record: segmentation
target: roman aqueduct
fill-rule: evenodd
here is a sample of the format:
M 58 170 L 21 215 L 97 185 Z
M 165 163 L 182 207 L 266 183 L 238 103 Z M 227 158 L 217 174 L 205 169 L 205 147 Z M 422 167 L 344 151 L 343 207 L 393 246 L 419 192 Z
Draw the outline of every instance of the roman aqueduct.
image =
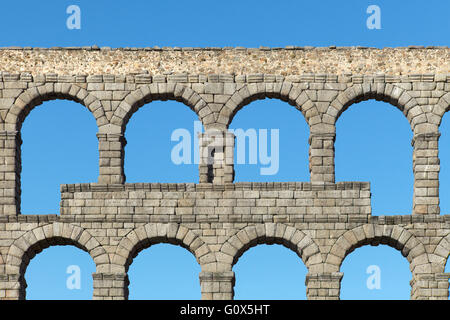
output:
M 444 270 L 450 251 L 450 215 L 441 214 L 439 207 L 439 125 L 450 104 L 450 50 L 445 47 L 368 48 L 312 47 L 260 48 L 112 48 L 92 46 L 80 48 L 0 48 L 0 55 L 0 213 L 0 299 L 24 299 L 26 290 L 25 273 L 29 261 L 42 250 L 53 245 L 74 245 L 89 253 L 96 265 L 93 299 L 126 299 L 128 295 L 128 268 L 137 253 L 153 244 L 166 242 L 180 245 L 190 251 L 201 266 L 200 280 L 202 299 L 232 299 L 234 282 L 233 265 L 247 249 L 258 244 L 281 244 L 296 252 L 308 269 L 306 283 L 308 299 L 339 299 L 341 277 L 340 266 L 347 255 L 359 246 L 384 244 L 397 248 L 408 261 L 412 272 L 411 299 L 448 299 L 449 275 Z M 352 104 L 369 99 L 386 101 L 400 110 L 408 120 L 412 130 L 414 189 L 413 214 L 390 216 L 372 216 L 370 184 L 366 182 L 336 182 L 334 172 L 335 123 L 341 114 Z M 60 215 L 21 215 L 21 125 L 34 107 L 54 98 L 77 101 L 91 112 L 98 126 L 99 164 L 99 180 L 83 184 L 62 184 Z M 281 99 L 301 111 L 310 127 L 309 150 L 310 181 L 277 183 L 234 183 L 233 155 L 234 138 L 227 128 L 236 113 L 254 100 L 266 98 Z M 176 100 L 182 102 L 197 114 L 205 129 L 200 139 L 200 151 L 204 161 L 199 166 L 200 183 L 126 183 L 124 172 L 124 133 L 128 120 L 141 106 L 155 100 Z M 206 129 L 215 129 L 213 137 Z

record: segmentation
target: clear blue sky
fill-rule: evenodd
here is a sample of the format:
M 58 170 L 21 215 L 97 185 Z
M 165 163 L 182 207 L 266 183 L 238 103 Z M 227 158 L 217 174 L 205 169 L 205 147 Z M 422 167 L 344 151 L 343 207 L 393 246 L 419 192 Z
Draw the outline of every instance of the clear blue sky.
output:
M 74 46 L 93 45 L 117 47 L 132 46 L 211 46 L 282 47 L 287 45 L 388 47 L 414 45 L 448 45 L 450 2 L 437 0 L 419 1 L 251 1 L 75 1 L 27 1 L 2 3 L 0 14 L 0 35 L 2 46 Z M 337 122 L 336 156 L 336 181 L 371 181 L 372 195 L 373 215 L 410 214 L 412 205 L 412 135 L 407 121 L 395 107 L 383 102 L 369 101 L 351 106 Z M 79 104 L 66 101 L 53 101 L 45 103 L 31 112 L 23 126 L 22 213 L 27 214 L 58 213 L 60 183 L 96 182 L 98 174 L 97 128 L 93 117 Z M 193 131 L 195 114 L 181 103 L 166 101 L 147 104 L 130 119 L 126 134 L 127 141 L 125 166 L 128 182 L 198 182 L 197 165 L 176 166 L 170 162 L 170 152 L 175 143 L 170 141 L 171 132 L 178 127 Z M 259 176 L 259 166 L 236 165 L 236 181 L 308 181 L 308 126 L 300 113 L 284 102 L 266 99 L 252 103 L 237 114 L 230 128 L 280 129 L 280 170 L 276 176 Z M 301 260 L 290 250 L 278 245 L 260 245 L 247 251 L 234 267 L 236 299 L 304 299 L 306 269 Z M 130 267 L 130 298 L 147 299 L 200 299 L 198 275 L 200 269 L 192 255 L 184 249 L 166 244 L 160 244 L 141 252 Z M 409 299 L 411 274 L 406 259 L 395 249 L 385 246 L 374 247 L 366 246 L 351 253 L 343 263 L 342 299 Z M 26 273 L 28 299 L 90 299 L 92 295 L 92 273 L 96 269 L 88 254 L 74 247 L 53 247 L 43 251 L 31 261 Z M 440 152 L 441 162 L 441 212 L 446 215 L 450 210 L 450 120 L 445 115 L 441 128 Z M 71 3 L 81 7 L 81 30 L 67 30 L 66 25 L 66 9 Z M 366 9 L 373 3 L 381 8 L 381 30 L 366 29 Z M 81 289 L 67 290 L 68 265 L 79 265 L 82 274 Z M 366 268 L 376 264 L 381 269 L 381 289 L 368 290 Z

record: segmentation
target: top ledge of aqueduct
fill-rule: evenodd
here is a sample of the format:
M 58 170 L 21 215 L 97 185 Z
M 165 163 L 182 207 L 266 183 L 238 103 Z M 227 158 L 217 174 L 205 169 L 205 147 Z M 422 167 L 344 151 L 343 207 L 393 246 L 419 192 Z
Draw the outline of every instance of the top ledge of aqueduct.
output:
M 110 74 L 119 75 L 142 74 L 158 75 L 185 74 L 205 75 L 212 74 L 244 75 L 251 74 L 274 74 L 284 76 L 309 74 L 307 73 L 344 75 L 348 74 L 369 75 L 383 74 L 388 75 L 446 74 L 450 75 L 450 49 L 446 47 L 431 47 L 415 46 L 391 48 L 343 47 L 302 47 L 288 46 L 284 48 L 271 48 L 267 47 L 253 48 L 235 47 L 211 48 L 175 47 L 121 48 L 99 47 L 94 45 L 87 47 L 59 47 L 45 48 L 23 47 L 0 47 L 0 71 L 4 74 L 13 74 L 22 73 L 34 75 L 51 73 L 61 75 L 95 75 Z

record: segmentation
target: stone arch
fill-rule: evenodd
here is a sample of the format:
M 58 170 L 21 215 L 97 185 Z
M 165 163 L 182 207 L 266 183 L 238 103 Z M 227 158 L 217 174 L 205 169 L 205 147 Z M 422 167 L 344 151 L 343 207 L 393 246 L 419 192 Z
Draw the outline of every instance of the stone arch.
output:
M 443 269 L 439 272 L 445 272 L 445 269 L 446 263 L 450 263 L 448 260 L 449 260 L 450 256 L 450 232 L 447 236 L 443 237 L 436 247 L 435 248 L 432 254 L 433 260 L 434 263 L 438 266 L 442 268 Z
M 300 89 L 298 85 L 285 81 L 284 82 L 268 83 L 252 83 L 245 85 L 235 92 L 220 111 L 218 121 L 219 124 L 227 128 L 232 121 L 237 112 L 245 106 L 256 100 L 268 98 L 272 98 L 279 99 L 288 103 L 297 109 L 302 112 L 309 126 L 321 122 L 320 118 L 320 114 L 317 107 L 308 95 L 308 91 Z
M 450 110 L 450 92 L 448 92 L 441 97 L 438 102 L 437 105 L 434 106 L 434 113 L 439 117 L 439 121 L 438 125 L 440 125 L 442 121 L 443 117 L 446 112 Z
M 410 269 L 412 273 L 422 273 L 426 271 L 425 269 L 429 267 L 429 258 L 424 246 L 411 232 L 397 225 L 388 225 L 366 224 L 347 231 L 337 239 L 327 256 L 325 263 L 330 272 L 339 272 L 342 263 L 347 255 L 360 247 L 366 245 L 371 245 L 375 246 L 381 244 L 388 245 L 400 251 L 403 256 L 406 257 L 410 264 Z
M 17 276 L 18 281 L 17 285 L 18 295 L 19 299 L 25 299 L 26 294 L 25 290 L 27 286 L 25 279 L 25 275 L 26 269 L 29 263 L 34 256 L 50 246 L 61 245 L 72 245 L 89 253 L 96 265 L 96 272 L 108 272 L 110 267 L 109 257 L 105 250 L 95 237 L 81 227 L 66 223 L 56 222 L 46 225 L 37 227 L 27 232 L 13 242 L 9 249 L 6 260 L 6 274 Z
M 126 125 L 133 114 L 141 107 L 146 104 L 156 100 L 166 101 L 167 100 L 175 100 L 183 103 L 196 113 L 199 118 L 202 122 L 204 126 L 214 122 L 214 116 L 210 108 L 197 92 L 186 86 L 179 83 L 154 83 L 147 85 L 143 85 L 138 89 L 129 93 L 116 109 L 111 119 L 111 124 L 116 125 L 122 128 L 122 133 L 125 132 Z
M 74 101 L 79 103 L 86 107 L 92 114 L 95 117 L 98 128 L 99 127 L 108 123 L 101 102 L 92 94 L 91 94 L 86 90 L 74 84 L 66 83 L 46 83 L 48 84 L 30 88 L 21 93 L 15 100 L 14 103 L 7 113 L 5 119 L 7 130 L 15 130 L 20 131 L 23 122 L 32 109 L 46 101 L 58 99 L 64 99 Z
M 331 103 L 324 117 L 323 122 L 331 124 L 335 124 L 341 114 L 353 104 L 372 99 L 386 102 L 396 107 L 404 114 L 413 130 L 417 124 L 426 123 L 427 121 L 424 110 L 418 104 L 415 98 L 410 95 L 408 91 L 394 84 L 386 83 L 368 83 L 366 84 L 355 84 L 339 94 Z
M 317 272 L 322 264 L 322 256 L 316 243 L 307 235 L 301 231 L 293 227 L 280 223 L 266 223 L 247 226 L 239 231 L 228 239 L 222 246 L 219 252 L 220 258 L 219 260 L 231 269 L 246 250 L 259 244 L 280 244 L 294 251 L 302 260 L 310 272 Z
M 169 243 L 179 245 L 192 253 L 201 267 L 203 271 L 207 271 L 208 267 L 215 264 L 215 257 L 206 243 L 196 234 L 184 226 L 174 223 L 147 223 L 147 224 L 132 230 L 121 240 L 113 257 L 112 262 L 120 272 L 126 273 L 133 260 L 139 252 L 155 244 L 162 243 Z
M 8 251 L 6 262 L 6 274 L 19 274 L 23 276 L 30 260 L 37 254 L 48 247 L 56 245 L 72 245 L 85 251 L 91 256 L 96 265 L 97 272 L 103 272 L 108 271 L 110 262 L 109 257 L 105 250 L 98 240 L 86 230 L 80 227 L 67 223 L 56 222 L 46 225 L 37 227 L 27 232 L 13 242 Z

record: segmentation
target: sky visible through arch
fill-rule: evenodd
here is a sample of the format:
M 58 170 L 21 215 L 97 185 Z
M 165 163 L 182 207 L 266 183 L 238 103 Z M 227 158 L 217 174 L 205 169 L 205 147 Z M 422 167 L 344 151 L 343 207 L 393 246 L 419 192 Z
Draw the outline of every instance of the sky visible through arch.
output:
M 117 47 L 176 46 L 209 46 L 282 47 L 287 45 L 306 46 L 360 46 L 387 47 L 417 45 L 448 45 L 450 3 L 436 0 L 422 1 L 253 1 L 217 1 L 27 1 L 3 3 L 0 12 L 0 34 L 3 46 L 77 46 L 92 45 Z M 337 121 L 336 156 L 336 181 L 371 181 L 373 215 L 410 214 L 412 207 L 412 134 L 406 119 L 396 108 L 386 103 L 370 100 L 350 106 Z M 57 100 L 46 102 L 32 111 L 25 121 L 22 130 L 23 147 L 22 212 L 26 214 L 59 213 L 59 183 L 96 182 L 98 174 L 97 128 L 93 116 L 82 106 L 74 102 Z M 174 129 L 184 128 L 193 133 L 196 116 L 189 108 L 178 102 L 166 101 L 146 104 L 130 119 L 126 134 L 127 140 L 125 170 L 129 181 L 198 182 L 197 165 L 177 166 L 170 161 L 170 153 L 175 143 L 169 139 Z M 258 166 L 241 165 L 236 168 L 236 181 L 308 181 L 308 129 L 301 113 L 286 103 L 272 98 L 253 102 L 238 112 L 230 128 L 278 129 L 280 142 L 279 171 L 275 176 L 260 176 Z M 140 281 L 130 284 L 130 298 L 199 299 L 198 273 L 199 268 L 191 254 L 182 248 L 161 244 L 140 253 L 130 267 L 130 281 Z M 249 249 L 232 269 L 236 272 L 236 298 L 278 298 L 300 299 L 305 297 L 304 286 L 290 287 L 290 281 L 304 283 L 306 270 L 297 256 L 280 245 L 266 246 L 262 245 Z M 385 298 L 408 299 L 410 274 L 407 260 L 395 248 L 366 246 L 355 250 L 343 262 L 342 298 L 374 299 Z M 72 299 L 79 298 L 90 299 L 92 295 L 90 274 L 96 270 L 89 255 L 73 246 L 48 248 L 31 260 L 26 273 L 28 299 Z M 441 166 L 440 182 L 441 214 L 450 213 L 450 121 L 447 114 L 441 124 L 440 154 Z M 74 4 L 80 6 L 82 19 L 81 30 L 69 30 L 66 26 L 66 7 Z M 368 5 L 378 5 L 381 10 L 381 30 L 369 30 L 366 26 Z M 82 277 L 80 290 L 67 288 L 67 266 L 79 265 Z M 378 266 L 381 273 L 381 288 L 369 290 L 367 284 L 369 266 Z M 196 279 L 180 283 L 180 290 L 172 290 L 173 296 L 164 291 L 175 274 Z

